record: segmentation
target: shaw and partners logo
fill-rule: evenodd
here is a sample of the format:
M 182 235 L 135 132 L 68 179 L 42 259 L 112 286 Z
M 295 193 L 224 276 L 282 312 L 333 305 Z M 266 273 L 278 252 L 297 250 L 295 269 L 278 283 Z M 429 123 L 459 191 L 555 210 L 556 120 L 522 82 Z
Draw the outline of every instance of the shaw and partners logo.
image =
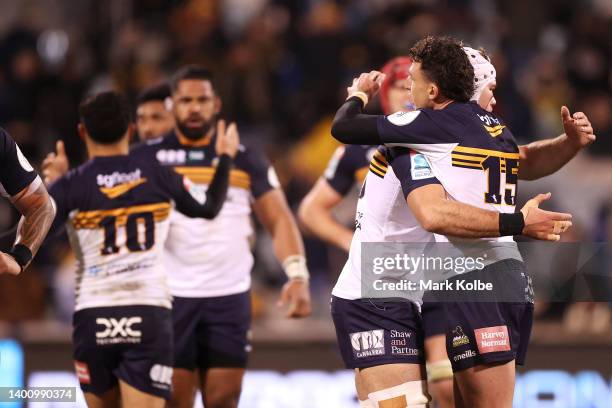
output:
M 96 180 L 101 192 L 111 199 L 115 198 L 123 194 L 141 184 L 146 182 L 147 179 L 142 177 L 140 168 L 139 168 L 129 173 L 114 172 L 110 174 L 98 174 Z
M 103 329 L 95 333 L 96 337 L 96 343 L 100 345 L 112 344 L 129 343 L 133 344 L 141 342 L 142 333 L 140 330 L 136 330 L 133 326 L 142 323 L 142 317 L 138 316 L 132 317 L 123 317 L 119 319 L 111 318 L 96 318 L 96 324 L 102 326 Z
M 375 330 L 351 333 L 349 335 L 354 354 L 356 358 L 362 358 L 379 355 L 385 355 L 384 330 L 380 329 L 379 330 Z

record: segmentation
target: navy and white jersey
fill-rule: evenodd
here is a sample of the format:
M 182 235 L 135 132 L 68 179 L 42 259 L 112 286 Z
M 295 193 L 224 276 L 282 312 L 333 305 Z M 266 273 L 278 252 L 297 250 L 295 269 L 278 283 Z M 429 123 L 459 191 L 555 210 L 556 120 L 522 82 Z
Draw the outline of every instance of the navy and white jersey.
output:
M 324 178 L 332 188 L 342 196 L 346 195 L 356 183 L 361 185 L 365 179 L 368 171 L 370 162 L 376 150 L 376 146 L 357 145 L 339 146 L 331 158 L 324 173 Z
M 22 153 L 18 146 L 8 133 L 4 129 L 0 128 L 0 195 L 6 197 L 10 197 L 15 195 L 34 182 L 37 188 L 41 181 L 36 172 Z
M 198 194 L 190 182 L 171 170 L 157 164 L 146 155 L 133 153 L 129 155 L 96 157 L 68 173 L 49 187 L 49 191 L 57 207 L 57 214 L 53 229 L 65 222 L 69 238 L 77 259 L 76 310 L 99 307 L 130 305 L 150 305 L 171 308 L 171 299 L 162 260 L 163 247 L 167 237 L 170 213 L 174 206 L 188 216 L 212 217 L 219 209 L 219 204 L 225 197 L 230 158 L 224 158 L 223 166 L 225 170 L 222 180 L 223 189 L 214 189 L 223 193 L 213 198 Z
M 280 186 L 275 171 L 266 158 L 256 151 L 241 145 L 230 174 L 230 185 L 225 203 L 219 215 L 213 220 L 190 219 L 179 211 L 172 212 L 168 239 L 165 247 L 164 262 L 169 272 L 169 286 L 173 296 L 200 298 L 230 295 L 245 292 L 250 288 L 253 260 L 249 240 L 253 233 L 251 217 L 251 205 L 253 200 Z M 214 137 L 208 140 L 201 140 L 191 144 L 183 144 L 173 132 L 162 139 L 150 142 L 135 149 L 148 151 L 152 160 L 173 169 L 178 173 L 186 176 L 200 188 L 204 190 L 208 188 L 217 158 Z
M 372 157 L 366 178 L 362 186 L 356 212 L 355 229 L 347 260 L 332 292 L 334 296 L 346 299 L 357 299 L 362 297 L 361 278 L 361 242 L 432 242 L 435 236 L 422 228 L 407 204 L 406 198 L 413 190 L 426 185 L 438 183 L 424 155 L 407 149 L 394 152 L 381 146 Z
M 517 192 L 519 157 L 519 149 L 514 137 L 510 131 L 499 118 L 481 108 L 475 103 L 459 103 L 455 102 L 440 110 L 424 109 L 411 112 L 400 112 L 378 119 L 378 132 L 382 142 L 389 146 L 399 146 L 413 149 L 423 154 L 431 166 L 432 171 L 445 189 L 450 199 L 488 210 L 504 213 L 515 213 L 515 199 Z M 492 241 L 513 241 L 512 237 L 482 238 Z M 436 239 L 442 241 L 459 239 L 437 236 Z

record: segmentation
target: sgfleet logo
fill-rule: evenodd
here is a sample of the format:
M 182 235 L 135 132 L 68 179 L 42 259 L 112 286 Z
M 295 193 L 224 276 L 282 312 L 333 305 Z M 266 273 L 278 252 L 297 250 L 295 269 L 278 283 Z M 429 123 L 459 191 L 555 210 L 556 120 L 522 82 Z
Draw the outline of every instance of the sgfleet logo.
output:
M 379 330 L 375 330 L 351 333 L 349 335 L 354 354 L 356 358 L 361 358 L 380 355 L 385 355 L 384 330 L 380 329 Z
M 116 186 L 122 184 L 133 182 L 141 179 L 141 170 L 138 168 L 132 172 L 126 173 L 114 172 L 110 174 L 97 174 L 97 185 L 100 187 L 111 188 Z
M 477 115 L 482 122 L 486 125 L 488 126 L 495 125 L 499 125 L 501 124 L 500 120 L 490 115 L 483 115 L 477 114 Z
M 131 317 L 123 317 L 119 319 L 111 318 L 97 318 L 95 323 L 103 327 L 103 329 L 95 333 L 96 339 L 96 343 L 100 345 L 115 344 L 126 343 L 135 344 L 141 342 L 142 332 L 134 327 L 133 326 L 142 323 L 142 317 L 138 316 Z
M 97 182 L 101 192 L 111 199 L 115 198 L 123 194 L 141 184 L 146 183 L 146 178 L 142 178 L 141 172 L 140 168 L 133 171 L 134 172 L 126 173 L 114 172 L 110 174 L 101 174 L 97 175 Z

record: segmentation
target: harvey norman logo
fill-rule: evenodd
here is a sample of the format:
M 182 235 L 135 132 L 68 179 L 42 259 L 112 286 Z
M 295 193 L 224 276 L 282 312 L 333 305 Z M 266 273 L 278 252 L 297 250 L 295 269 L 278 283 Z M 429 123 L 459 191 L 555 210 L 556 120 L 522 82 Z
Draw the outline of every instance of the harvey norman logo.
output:
M 474 330 L 477 343 L 478 351 L 482 354 L 491 352 L 508 351 L 511 349 L 509 339 L 507 327 L 506 325 L 503 326 L 487 327 Z
M 96 180 L 101 192 L 111 199 L 115 198 L 123 194 L 141 184 L 146 182 L 146 178 L 142 178 L 141 171 L 139 168 L 131 172 L 127 173 L 114 172 L 110 174 L 98 174 Z
M 384 334 L 384 330 L 380 329 L 380 330 L 357 332 L 349 334 L 351 343 L 355 357 L 359 358 L 363 358 L 372 356 L 383 355 L 385 354 Z

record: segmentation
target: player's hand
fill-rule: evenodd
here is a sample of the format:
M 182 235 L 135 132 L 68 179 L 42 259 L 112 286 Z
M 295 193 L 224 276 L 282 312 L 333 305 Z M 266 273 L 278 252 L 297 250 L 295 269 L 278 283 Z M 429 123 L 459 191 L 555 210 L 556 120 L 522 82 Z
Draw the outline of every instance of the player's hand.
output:
M 49 153 L 44 160 L 42 164 L 42 170 L 44 182 L 48 185 L 52 183 L 69 171 L 69 164 L 63 141 L 59 140 L 56 144 L 56 152 Z
M 558 241 L 562 233 L 568 230 L 572 225 L 572 214 L 552 212 L 540 209 L 538 205 L 551 198 L 551 193 L 539 194 L 535 197 L 531 199 L 525 204 L 521 210 L 524 216 L 525 224 L 522 234 L 539 240 L 554 241 Z
M 378 71 L 372 71 L 369 73 L 362 73 L 359 77 L 354 79 L 351 86 L 347 88 L 347 91 L 349 96 L 357 92 L 363 92 L 370 98 L 374 96 L 379 90 L 385 78 L 385 74 Z
M 21 271 L 21 267 L 15 260 L 13 257 L 3 252 L 0 252 L 0 274 L 5 273 L 15 275 L 19 275 Z
M 596 140 L 596 136 L 588 117 L 582 112 L 576 112 L 571 115 L 569 110 L 566 106 L 562 106 L 561 111 L 561 117 L 565 133 L 570 141 L 579 149 L 587 146 Z
M 291 279 L 283 286 L 280 299 L 278 302 L 278 307 L 283 307 L 288 304 L 289 306 L 285 316 L 289 318 L 300 318 L 309 316 L 311 312 L 311 301 L 308 281 L 301 279 Z
M 236 124 L 233 121 L 227 128 L 224 120 L 217 120 L 216 144 L 215 146 L 217 155 L 227 154 L 231 157 L 234 158 L 238 150 L 240 142 L 239 135 Z

